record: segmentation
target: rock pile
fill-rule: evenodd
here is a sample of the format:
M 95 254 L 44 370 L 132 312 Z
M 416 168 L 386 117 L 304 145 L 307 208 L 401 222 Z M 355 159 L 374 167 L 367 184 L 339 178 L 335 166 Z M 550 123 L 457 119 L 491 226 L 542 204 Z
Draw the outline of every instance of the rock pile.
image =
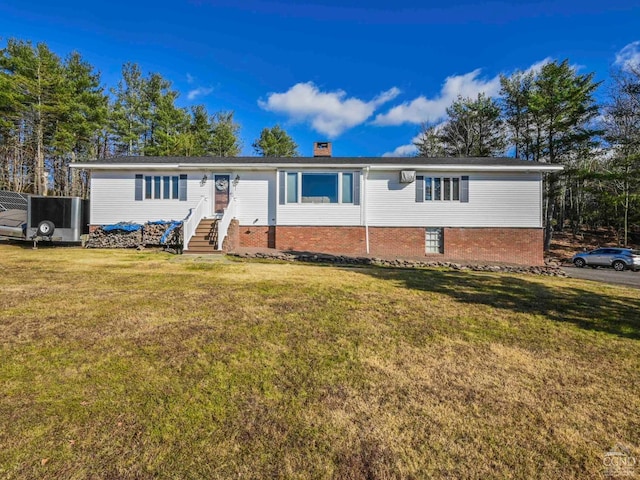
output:
M 150 222 L 143 225 L 127 224 L 120 224 L 123 228 L 112 228 L 99 227 L 89 234 L 87 241 L 85 243 L 85 248 L 135 248 L 149 246 L 158 246 L 163 245 L 174 246 L 178 246 L 182 244 L 182 225 L 175 227 L 169 234 L 165 242 L 161 242 L 162 237 L 167 230 L 172 224 L 171 222 Z
M 275 252 L 235 253 L 229 253 L 229 255 L 241 258 L 252 258 L 269 259 L 285 261 L 298 261 L 316 263 L 326 263 L 350 265 L 371 265 L 401 268 L 447 268 L 459 271 L 473 271 L 518 273 L 551 276 L 566 277 L 565 273 L 558 265 L 532 266 L 502 265 L 476 264 L 467 264 L 445 261 L 428 261 L 396 259 L 392 260 L 379 258 L 361 257 L 315 253 L 296 253 L 273 251 Z

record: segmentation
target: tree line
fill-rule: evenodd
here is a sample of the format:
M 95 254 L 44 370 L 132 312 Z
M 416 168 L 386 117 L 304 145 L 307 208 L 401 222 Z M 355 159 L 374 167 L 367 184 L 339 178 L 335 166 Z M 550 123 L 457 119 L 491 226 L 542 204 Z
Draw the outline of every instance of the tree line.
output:
M 175 104 L 179 94 L 168 80 L 157 73 L 144 74 L 136 63 L 123 64 L 121 79 L 115 87 L 105 88 L 96 69 L 76 51 L 61 59 L 44 42 L 35 45 L 27 41 L 10 38 L 0 52 L 0 189 L 44 195 L 69 195 L 88 196 L 88 176 L 68 166 L 72 163 L 116 156 L 239 156 L 242 147 L 239 137 L 240 126 L 234 119 L 234 111 L 209 112 L 202 104 L 183 109 Z M 285 131 L 277 126 L 263 130 L 252 146 L 257 154 L 268 156 L 296 156 L 298 147 Z
M 500 78 L 501 90 L 497 99 L 480 94 L 475 98 L 458 97 L 447 109 L 447 120 L 439 124 L 424 124 L 414 143 L 421 157 L 455 156 L 468 157 L 502 156 L 506 154 L 524 160 L 565 165 L 563 172 L 545 174 L 544 202 L 545 249 L 549 248 L 553 230 L 568 227 L 576 234 L 581 227 L 615 227 L 620 233 L 620 244 L 628 244 L 631 225 L 640 224 L 640 67 L 629 64 L 612 72 L 611 83 L 604 102 L 600 105 L 593 96 L 602 83 L 595 82 L 593 73 L 580 74 L 566 61 L 547 63 L 537 71 L 519 72 Z

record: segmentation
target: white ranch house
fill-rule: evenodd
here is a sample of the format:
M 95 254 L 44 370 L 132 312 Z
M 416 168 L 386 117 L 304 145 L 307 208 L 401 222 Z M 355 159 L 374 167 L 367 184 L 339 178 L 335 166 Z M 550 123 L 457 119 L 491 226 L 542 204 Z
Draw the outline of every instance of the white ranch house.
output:
M 120 157 L 73 165 L 91 171 L 91 201 L 90 224 L 94 226 L 129 221 L 139 223 L 157 220 L 185 220 L 185 252 L 215 251 L 222 248 L 255 247 L 362 255 L 386 255 L 529 264 L 542 264 L 543 243 L 542 195 L 543 173 L 561 170 L 561 166 L 536 163 L 509 158 L 398 158 L 330 157 L 331 144 L 320 142 L 315 145 L 315 157 L 274 158 L 252 157 Z M 206 238 L 213 226 L 217 229 L 217 239 Z

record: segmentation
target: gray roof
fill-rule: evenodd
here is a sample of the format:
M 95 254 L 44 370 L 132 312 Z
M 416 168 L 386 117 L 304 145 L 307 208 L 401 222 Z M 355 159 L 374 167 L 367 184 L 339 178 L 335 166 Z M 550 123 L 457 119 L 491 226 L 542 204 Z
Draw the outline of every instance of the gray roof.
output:
M 506 157 L 440 157 L 436 158 L 416 157 L 256 157 L 185 157 L 167 156 L 163 157 L 151 156 L 129 156 L 127 157 L 115 157 L 82 163 L 87 166 L 96 165 L 173 164 L 179 163 L 194 164 L 231 164 L 242 165 L 283 164 L 334 165 L 340 164 L 351 165 L 461 165 L 486 166 L 519 166 L 523 167 L 541 165 L 541 163 Z

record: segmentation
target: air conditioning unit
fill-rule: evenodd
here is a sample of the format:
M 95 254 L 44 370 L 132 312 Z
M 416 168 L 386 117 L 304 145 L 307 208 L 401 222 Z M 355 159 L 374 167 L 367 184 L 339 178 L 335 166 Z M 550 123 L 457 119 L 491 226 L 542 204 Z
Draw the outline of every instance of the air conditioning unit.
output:
M 404 170 L 400 172 L 400 177 L 399 182 L 402 183 L 409 184 L 407 183 L 412 183 L 414 182 L 416 177 L 416 172 L 414 171 L 410 171 Z

